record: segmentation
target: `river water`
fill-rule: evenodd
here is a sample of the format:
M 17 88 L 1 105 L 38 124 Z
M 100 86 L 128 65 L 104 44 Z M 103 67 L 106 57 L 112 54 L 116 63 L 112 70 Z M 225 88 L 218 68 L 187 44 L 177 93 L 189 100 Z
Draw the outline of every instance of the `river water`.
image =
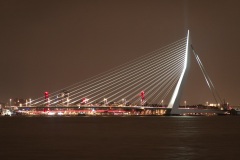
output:
M 35 159 L 44 160 L 80 160 L 84 159 L 89 160 L 93 159 L 124 160 L 148 160 L 152 159 L 165 160 L 206 160 L 224 160 L 239 159 L 240 147 L 240 116 L 194 116 L 190 117 L 178 116 L 170 116 L 166 117 L 161 117 L 0 117 L 0 160 L 31 160 Z

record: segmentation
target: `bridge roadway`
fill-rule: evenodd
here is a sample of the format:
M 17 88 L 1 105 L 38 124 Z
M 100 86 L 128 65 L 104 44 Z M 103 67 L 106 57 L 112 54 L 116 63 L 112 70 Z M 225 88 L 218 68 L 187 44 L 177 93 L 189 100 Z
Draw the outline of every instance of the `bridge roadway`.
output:
M 45 106 L 47 107 L 41 106 L 38 107 L 34 106 L 24 106 L 18 108 L 17 112 L 20 113 L 28 114 L 33 115 L 134 115 L 138 115 L 142 116 L 146 115 L 153 116 L 170 115 L 171 109 L 166 107 L 161 107 L 139 106 L 68 106 L 70 107 L 62 106 Z M 179 115 L 223 115 L 228 114 L 224 111 L 217 109 L 209 109 L 189 108 L 179 108 Z

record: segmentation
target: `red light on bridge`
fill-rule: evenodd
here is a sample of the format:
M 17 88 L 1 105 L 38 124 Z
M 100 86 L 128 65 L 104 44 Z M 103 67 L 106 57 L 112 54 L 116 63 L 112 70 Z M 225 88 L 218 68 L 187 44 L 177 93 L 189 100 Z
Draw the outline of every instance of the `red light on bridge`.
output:
M 48 99 L 49 98 L 49 94 L 50 93 L 46 92 L 43 94 L 45 95 L 45 99 Z

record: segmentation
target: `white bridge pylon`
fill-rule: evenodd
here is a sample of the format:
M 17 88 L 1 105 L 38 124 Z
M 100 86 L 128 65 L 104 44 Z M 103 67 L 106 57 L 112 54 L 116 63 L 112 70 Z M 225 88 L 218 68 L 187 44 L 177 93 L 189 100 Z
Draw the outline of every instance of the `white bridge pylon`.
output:
M 86 105 L 100 105 L 117 104 L 137 106 L 146 105 L 160 105 L 172 109 L 172 114 L 177 114 L 178 107 L 179 105 L 181 92 L 185 82 L 189 65 L 189 42 L 190 44 L 189 35 L 189 30 L 187 36 L 187 37 L 182 38 L 170 44 L 124 64 L 88 79 L 74 84 L 54 92 L 49 92 L 48 102 L 46 101 L 44 96 L 38 98 L 31 101 L 31 106 L 74 106 L 83 104 Z M 162 102 L 169 102 L 167 106 Z M 140 94 L 144 92 L 144 95 Z
M 182 72 L 177 84 L 173 93 L 170 101 L 168 105 L 168 108 L 171 108 L 171 114 L 176 114 L 178 115 L 180 113 L 179 110 L 180 101 L 183 88 L 185 84 L 186 78 L 188 74 L 190 63 L 190 53 L 189 55 L 190 47 L 190 34 L 188 29 L 187 38 L 185 51 L 184 66 Z

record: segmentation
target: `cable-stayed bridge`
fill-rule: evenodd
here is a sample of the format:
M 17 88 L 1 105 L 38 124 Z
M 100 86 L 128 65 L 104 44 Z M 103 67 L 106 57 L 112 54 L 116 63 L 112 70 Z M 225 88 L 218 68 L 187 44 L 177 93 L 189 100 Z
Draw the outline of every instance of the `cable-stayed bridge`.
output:
M 182 114 L 183 110 L 179 109 L 180 99 L 181 93 L 184 86 L 189 68 L 190 54 L 192 50 L 203 74 L 208 86 L 216 101 L 219 97 L 212 82 L 207 74 L 199 57 L 194 50 L 190 42 L 189 30 L 187 36 L 176 41 L 170 44 L 124 64 L 93 77 L 51 93 L 45 92 L 44 96 L 35 99 L 27 103 L 26 106 L 51 107 L 71 107 L 75 106 L 88 107 L 122 107 L 159 108 L 164 108 L 173 114 Z

